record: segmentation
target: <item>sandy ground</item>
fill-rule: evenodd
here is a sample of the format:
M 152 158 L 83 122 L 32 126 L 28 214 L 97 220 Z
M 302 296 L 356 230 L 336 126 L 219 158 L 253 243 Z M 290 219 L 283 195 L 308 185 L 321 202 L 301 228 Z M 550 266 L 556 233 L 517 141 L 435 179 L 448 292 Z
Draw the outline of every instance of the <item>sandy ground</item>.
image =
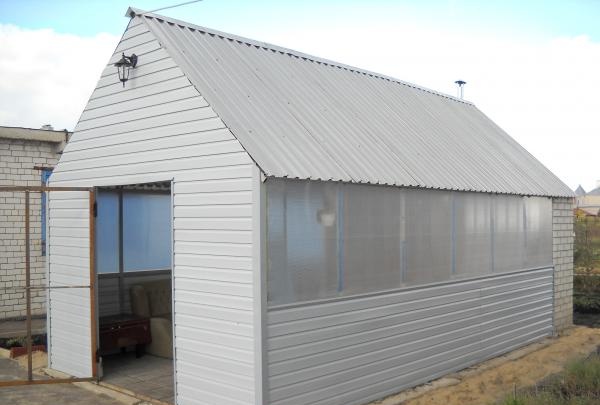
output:
M 581 327 L 575 327 L 568 331 L 561 337 L 544 342 L 534 344 L 525 348 L 486 362 L 467 370 L 449 376 L 421 387 L 393 396 L 372 404 L 383 405 L 484 405 L 491 404 L 513 391 L 515 385 L 520 388 L 530 386 L 550 375 L 561 371 L 566 363 L 572 359 L 584 357 L 596 350 L 600 345 L 600 329 Z
M 43 368 L 47 367 L 48 362 L 46 352 L 37 351 L 32 353 L 32 368 L 34 372 L 38 371 Z M 26 354 L 15 359 L 21 367 L 25 370 L 27 370 L 27 363 L 28 359 Z
M 596 350 L 600 345 L 600 328 L 575 327 L 559 338 L 546 340 L 489 361 L 461 372 L 453 374 L 431 383 L 373 403 L 372 405 L 484 405 L 492 404 L 512 391 L 515 385 L 520 388 L 533 385 L 549 375 L 559 372 L 569 360 L 583 357 Z M 23 404 L 92 404 L 113 405 L 122 404 L 127 401 L 118 401 L 104 394 L 107 390 L 94 392 L 96 385 L 88 383 L 77 383 L 46 386 L 4 388 L 0 393 L 0 403 Z M 22 365 L 26 365 L 26 355 L 16 360 L 0 359 L 13 369 L 5 371 L 12 373 L 24 373 Z M 44 366 L 46 362 L 45 352 L 34 353 L 33 363 L 36 370 Z M 84 391 L 75 385 L 87 386 Z M 129 400 L 129 403 L 143 403 Z

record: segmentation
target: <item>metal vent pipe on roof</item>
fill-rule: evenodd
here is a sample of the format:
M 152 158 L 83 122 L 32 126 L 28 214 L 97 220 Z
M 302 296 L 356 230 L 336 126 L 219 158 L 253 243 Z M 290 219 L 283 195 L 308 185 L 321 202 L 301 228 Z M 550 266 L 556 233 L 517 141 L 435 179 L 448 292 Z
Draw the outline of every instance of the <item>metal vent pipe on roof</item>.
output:
M 462 80 L 458 80 L 454 82 L 458 85 L 457 94 L 458 92 L 457 97 L 460 97 L 458 98 L 463 99 L 464 93 L 464 86 L 466 83 L 467 82 Z

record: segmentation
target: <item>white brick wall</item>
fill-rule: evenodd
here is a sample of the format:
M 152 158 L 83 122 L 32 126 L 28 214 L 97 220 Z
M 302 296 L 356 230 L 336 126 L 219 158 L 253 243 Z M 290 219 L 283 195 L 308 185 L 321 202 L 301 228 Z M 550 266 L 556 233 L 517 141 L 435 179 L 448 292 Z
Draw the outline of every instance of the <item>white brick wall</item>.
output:
M 569 198 L 555 198 L 553 201 L 553 260 L 555 272 L 554 277 L 554 326 L 556 335 L 560 333 L 572 325 L 573 317 L 573 303 L 572 299 L 573 287 L 573 245 L 574 241 L 573 218 L 573 200 Z
M 24 193 L 8 192 L 0 192 L 0 319 L 23 317 L 26 312 L 26 306 L 24 286 L 25 276 L 24 207 Z M 34 170 L 33 166 L 55 166 L 60 155 L 57 151 L 57 144 L 47 142 L 0 139 L 0 186 L 41 186 L 41 174 L 39 170 Z M 30 193 L 30 223 L 31 285 L 45 285 L 45 256 L 42 256 L 41 231 L 41 201 L 39 193 Z M 45 291 L 33 291 L 32 296 L 32 314 L 37 315 L 45 314 Z

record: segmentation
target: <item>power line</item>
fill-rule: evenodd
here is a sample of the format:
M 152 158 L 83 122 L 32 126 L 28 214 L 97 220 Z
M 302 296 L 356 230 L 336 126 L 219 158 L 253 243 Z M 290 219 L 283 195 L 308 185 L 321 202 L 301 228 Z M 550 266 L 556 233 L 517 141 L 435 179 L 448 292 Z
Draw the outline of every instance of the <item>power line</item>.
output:
M 191 4 L 199 2 L 204 0 L 191 0 L 193 1 L 189 1 L 174 5 L 164 7 L 142 13 L 142 14 L 153 13 L 155 12 L 173 8 Z

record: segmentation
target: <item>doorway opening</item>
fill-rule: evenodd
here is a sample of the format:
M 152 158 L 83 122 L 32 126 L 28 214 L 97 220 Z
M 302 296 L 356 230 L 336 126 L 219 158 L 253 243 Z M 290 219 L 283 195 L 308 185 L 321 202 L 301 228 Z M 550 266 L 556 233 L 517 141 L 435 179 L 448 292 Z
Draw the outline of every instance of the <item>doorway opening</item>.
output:
M 97 286 L 98 340 L 98 355 L 101 384 L 109 385 L 140 397 L 170 403 L 174 403 L 172 276 L 172 201 L 170 182 L 160 182 L 108 187 L 98 187 L 96 193 L 96 233 L 95 237 Z

